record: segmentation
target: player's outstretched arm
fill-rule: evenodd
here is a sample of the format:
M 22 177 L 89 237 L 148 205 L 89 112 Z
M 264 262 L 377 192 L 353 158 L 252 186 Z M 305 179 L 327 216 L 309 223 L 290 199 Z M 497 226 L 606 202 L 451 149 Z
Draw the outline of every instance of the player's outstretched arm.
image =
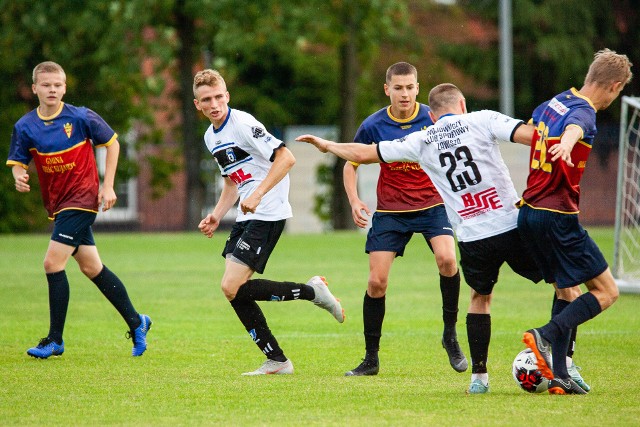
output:
M 571 160 L 571 152 L 577 141 L 581 139 L 583 135 L 582 129 L 576 125 L 568 125 L 562 135 L 559 143 L 552 146 L 549 150 L 549 152 L 552 156 L 551 161 L 555 161 L 559 158 L 566 162 L 567 166 L 573 167 L 574 165 Z
M 536 128 L 532 125 L 528 124 L 519 125 L 513 136 L 513 142 L 519 143 L 527 146 L 531 146 L 537 139 L 537 132 Z
M 16 190 L 20 192 L 30 192 L 30 185 L 28 184 L 29 176 L 27 172 L 22 165 L 12 165 L 12 173 L 14 177 Z
M 343 159 L 360 164 L 381 163 L 381 160 L 378 155 L 376 146 L 372 144 L 368 145 L 357 143 L 338 143 L 307 134 L 308 135 L 302 135 L 296 138 L 296 141 L 305 142 L 314 145 L 322 152 L 329 152 Z

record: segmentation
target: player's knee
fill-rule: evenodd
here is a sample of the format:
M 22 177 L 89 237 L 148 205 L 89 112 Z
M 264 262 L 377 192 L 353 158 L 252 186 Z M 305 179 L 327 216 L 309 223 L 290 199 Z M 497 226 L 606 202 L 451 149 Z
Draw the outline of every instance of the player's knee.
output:
M 44 269 L 46 273 L 52 273 L 57 272 L 63 270 L 65 266 L 58 261 L 54 258 L 53 257 L 45 256 L 45 258 L 43 264 Z
M 370 277 L 368 283 L 368 294 L 373 298 L 379 298 L 385 295 L 387 290 L 388 282 L 388 278 L 374 277 Z
M 234 299 L 237 293 L 238 287 L 233 285 L 233 284 L 226 282 L 222 282 L 221 285 L 221 289 L 227 300 L 230 301 Z
M 619 296 L 619 290 L 617 286 L 617 285 L 614 284 L 614 286 L 612 286 L 609 292 L 610 304 L 611 305 L 616 302 Z
M 457 263 L 455 256 L 445 255 L 447 256 L 440 256 L 436 257 L 436 261 L 439 272 L 442 276 L 450 277 L 456 274 L 457 270 L 458 270 Z

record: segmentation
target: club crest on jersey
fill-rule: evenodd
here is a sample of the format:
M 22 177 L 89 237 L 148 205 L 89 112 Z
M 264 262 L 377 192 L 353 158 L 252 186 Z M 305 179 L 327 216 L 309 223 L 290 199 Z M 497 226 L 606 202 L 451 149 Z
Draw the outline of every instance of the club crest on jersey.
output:
M 259 127 L 252 127 L 252 132 L 253 138 L 257 139 L 260 138 L 264 137 L 266 135 L 265 130 Z
M 234 163 L 236 160 L 236 156 L 234 151 L 233 148 L 229 148 L 225 150 L 226 157 L 227 157 L 230 163 Z
M 67 123 L 63 125 L 64 129 L 64 130 L 68 138 L 70 138 L 73 128 L 72 124 L 68 123 Z
M 461 196 L 465 209 L 459 210 L 458 213 L 463 219 L 468 219 L 482 214 L 491 210 L 502 208 L 503 206 L 495 187 L 493 187 L 475 194 L 469 193 L 461 195 Z

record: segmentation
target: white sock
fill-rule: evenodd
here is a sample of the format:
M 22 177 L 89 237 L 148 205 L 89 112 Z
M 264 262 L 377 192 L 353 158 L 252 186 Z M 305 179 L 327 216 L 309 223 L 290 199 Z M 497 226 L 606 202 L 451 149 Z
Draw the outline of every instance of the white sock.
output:
M 472 382 L 477 379 L 481 380 L 484 385 L 487 386 L 488 386 L 489 381 L 488 380 L 488 373 L 472 373 L 471 382 Z

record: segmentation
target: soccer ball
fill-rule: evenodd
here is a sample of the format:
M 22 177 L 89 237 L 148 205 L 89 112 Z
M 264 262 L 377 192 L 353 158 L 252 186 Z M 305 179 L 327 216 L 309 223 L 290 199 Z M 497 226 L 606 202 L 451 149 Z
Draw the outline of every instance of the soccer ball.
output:
M 538 369 L 536 355 L 528 348 L 521 351 L 515 358 L 512 365 L 512 374 L 517 384 L 524 390 L 530 393 L 540 393 L 548 390 L 549 380 L 543 376 L 541 372 Z

